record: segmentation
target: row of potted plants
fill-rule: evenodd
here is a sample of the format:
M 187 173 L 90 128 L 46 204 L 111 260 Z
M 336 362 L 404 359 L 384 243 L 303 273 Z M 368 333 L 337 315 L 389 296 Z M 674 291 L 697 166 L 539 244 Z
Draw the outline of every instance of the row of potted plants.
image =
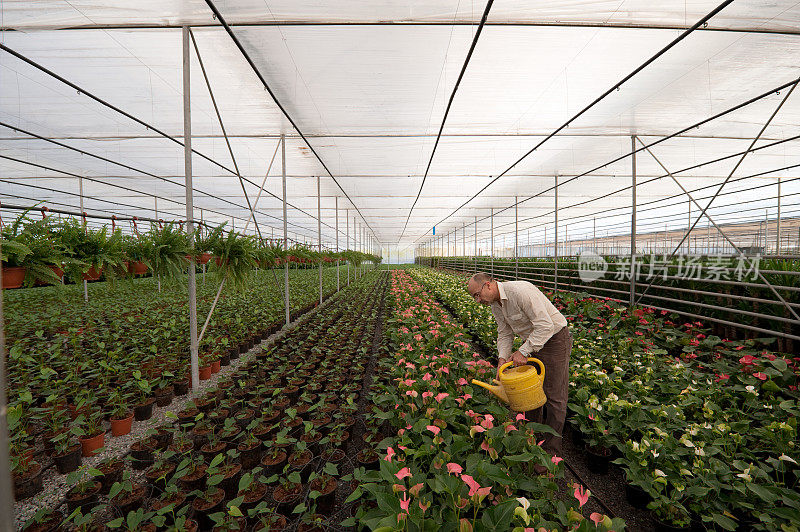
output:
M 575 340 L 571 362 L 570 422 L 579 440 L 585 441 L 592 469 L 603 473 L 611 459 L 624 469 L 628 483 L 626 489 L 630 502 L 653 510 L 663 529 L 711 529 L 783 530 L 800 525 L 800 498 L 797 494 L 800 454 L 797 448 L 798 359 L 757 348 L 754 341 L 726 341 L 710 334 L 699 322 L 680 322 L 677 315 L 646 308 L 630 308 L 590 296 L 550 295 L 559 309 L 568 317 Z M 488 308 L 476 304 L 463 289 L 467 278 L 420 269 L 411 273 L 426 283 L 488 346 L 495 335 L 495 322 Z
M 334 296 L 333 301 L 271 347 L 263 349 L 236 373 L 194 400 L 186 407 L 169 415 L 174 421 L 149 432 L 148 436 L 132 445 L 128 460 L 110 459 L 94 469 L 84 468 L 69 476 L 66 509 L 43 509 L 29 525 L 33 527 L 45 523 L 67 523 L 79 530 L 280 530 L 297 525 L 299 530 L 318 530 L 336 512 L 335 491 L 353 488 L 343 470 L 358 460 L 355 452 L 377 440 L 379 432 L 374 420 L 364 420 L 357 403 L 367 401 L 372 389 L 366 388 L 364 377 L 377 320 L 377 309 L 385 288 L 372 274 Z M 371 468 L 378 457 L 360 453 L 363 464 Z M 340 363 L 346 356 L 349 364 Z
M 59 305 L 63 290 L 41 288 L 7 295 L 6 311 L 10 349 L 8 369 L 12 471 L 21 484 L 33 479 L 33 490 L 42 469 L 52 461 L 59 472 L 66 473 L 76 468 L 82 455 L 88 456 L 108 438 L 128 433 L 134 419 L 142 421 L 151 417 L 154 405 L 167 406 L 176 395 L 184 395 L 189 391 L 186 293 L 178 288 L 144 294 L 135 287 L 120 285 L 111 290 L 99 291 L 89 304 L 76 307 Z M 252 277 L 252 291 L 225 291 L 208 326 L 200 351 L 201 373 L 213 373 L 283 325 L 284 313 L 280 291 L 276 289 L 270 274 L 262 272 Z M 293 314 L 297 315 L 317 306 L 318 294 L 316 271 L 291 272 Z M 213 297 L 211 285 L 199 289 L 200 310 L 207 310 Z M 336 289 L 336 280 L 327 274 L 324 285 L 325 294 Z
M 339 252 L 319 251 L 305 245 L 295 244 L 287 250 L 279 243 L 272 241 L 259 241 L 256 237 L 226 230 L 224 223 L 212 229 L 198 228 L 191 243 L 181 223 L 170 222 L 151 225 L 149 231 L 124 234 L 119 227 L 104 225 L 97 229 L 73 218 L 58 219 L 52 216 L 32 221 L 27 211 L 0 229 L 0 246 L 2 250 L 3 288 L 17 288 L 37 284 L 58 284 L 65 277 L 71 281 L 107 279 L 151 273 L 162 280 L 178 277 L 185 273 L 190 257 L 202 265 L 214 258 L 212 270 L 236 286 L 244 287 L 249 273 L 255 268 L 272 268 L 287 262 L 315 264 L 345 261 L 357 266 L 366 261 L 378 264 L 381 260 L 379 256 L 348 250 Z
M 470 384 L 472 378 L 490 378 L 494 369 L 471 348 L 463 326 L 453 321 L 437 301 L 405 271 L 392 271 L 391 301 L 394 309 L 385 321 L 384 356 L 380 357 L 381 364 L 391 375 L 391 382 L 381 385 L 382 395 L 377 398 L 375 417 L 385 419 L 394 433 L 379 444 L 382 454 L 379 469 L 360 474 L 361 486 L 355 492 L 370 502 L 359 511 L 360 523 L 371 530 L 516 530 L 624 530 L 624 522 L 596 513 L 584 518 L 580 511 L 590 495 L 582 486 L 571 486 L 568 493 L 560 492 L 556 479 L 564 476 L 560 457 L 551 457 L 538 445 L 542 434 L 550 429 L 513 414 Z M 546 465 L 550 475 L 536 476 L 529 469 L 535 464 Z

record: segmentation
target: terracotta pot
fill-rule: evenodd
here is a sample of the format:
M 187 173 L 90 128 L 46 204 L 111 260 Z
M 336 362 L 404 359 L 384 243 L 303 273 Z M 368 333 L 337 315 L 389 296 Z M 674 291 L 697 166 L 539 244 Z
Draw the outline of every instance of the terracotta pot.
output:
M 130 433 L 131 431 L 133 419 L 133 413 L 130 413 L 127 417 L 120 419 L 115 419 L 112 417 L 110 421 L 111 425 L 112 436 L 116 437 L 126 435 Z
M 27 272 L 27 268 L 21 267 L 2 267 L 2 289 L 13 289 L 20 288 L 23 284 Z
M 148 269 L 147 265 L 140 261 L 135 262 L 129 262 L 127 267 L 128 273 L 135 275 L 141 275 L 147 273 Z
M 209 262 L 212 256 L 210 253 L 203 253 L 200 255 L 199 262 L 202 266 L 203 265 Z
M 222 360 L 218 359 L 211 363 L 211 373 L 214 374 L 218 373 L 221 369 L 221 361 Z
M 199 368 L 199 380 L 208 380 L 211 378 L 212 372 L 212 368 L 211 364 L 206 366 L 202 367 Z
M 102 432 L 98 434 L 87 438 L 80 438 L 79 440 L 81 444 L 82 452 L 82 457 L 87 457 L 94 456 L 98 450 L 104 446 L 104 440 L 105 434 L 106 433 Z
M 103 269 L 96 270 L 93 265 L 88 271 L 83 274 L 83 280 L 90 281 L 95 281 L 101 278 Z

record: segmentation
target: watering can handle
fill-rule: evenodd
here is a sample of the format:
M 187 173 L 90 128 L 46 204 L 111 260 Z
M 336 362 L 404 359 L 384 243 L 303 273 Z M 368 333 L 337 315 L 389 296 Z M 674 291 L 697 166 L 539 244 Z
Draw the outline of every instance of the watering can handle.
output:
M 545 373 L 545 368 L 542 362 L 537 358 L 533 357 L 529 357 L 527 362 L 533 362 L 538 365 L 540 370 L 541 378 L 544 379 Z M 500 366 L 498 373 L 502 374 L 505 369 L 514 363 L 510 361 Z
M 541 379 L 544 380 L 545 376 L 545 367 L 541 360 L 537 358 L 533 357 L 529 357 L 528 360 L 530 362 L 534 362 L 535 364 L 539 366 Z

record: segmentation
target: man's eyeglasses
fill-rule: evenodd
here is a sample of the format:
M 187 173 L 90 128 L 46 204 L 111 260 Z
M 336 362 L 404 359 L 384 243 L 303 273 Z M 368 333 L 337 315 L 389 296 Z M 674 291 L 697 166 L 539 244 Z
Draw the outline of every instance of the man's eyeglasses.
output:
M 470 295 L 476 300 L 478 300 L 481 295 L 483 290 L 490 282 L 491 281 L 487 281 L 481 286 L 480 290 Z

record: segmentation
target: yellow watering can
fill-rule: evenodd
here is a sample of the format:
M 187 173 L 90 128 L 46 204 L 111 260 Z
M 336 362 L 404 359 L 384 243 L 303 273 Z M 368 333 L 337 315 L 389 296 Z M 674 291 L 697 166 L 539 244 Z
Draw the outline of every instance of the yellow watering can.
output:
M 544 405 L 547 399 L 543 389 L 543 383 L 545 376 L 545 368 L 542 362 L 536 358 L 528 358 L 528 361 L 537 364 L 540 369 L 540 375 L 532 365 L 519 366 L 506 370 L 513 362 L 507 362 L 499 368 L 500 380 L 493 379 L 500 386 L 493 386 L 473 378 L 472 383 L 488 390 L 504 402 L 508 404 L 513 411 L 523 412 L 535 409 Z

